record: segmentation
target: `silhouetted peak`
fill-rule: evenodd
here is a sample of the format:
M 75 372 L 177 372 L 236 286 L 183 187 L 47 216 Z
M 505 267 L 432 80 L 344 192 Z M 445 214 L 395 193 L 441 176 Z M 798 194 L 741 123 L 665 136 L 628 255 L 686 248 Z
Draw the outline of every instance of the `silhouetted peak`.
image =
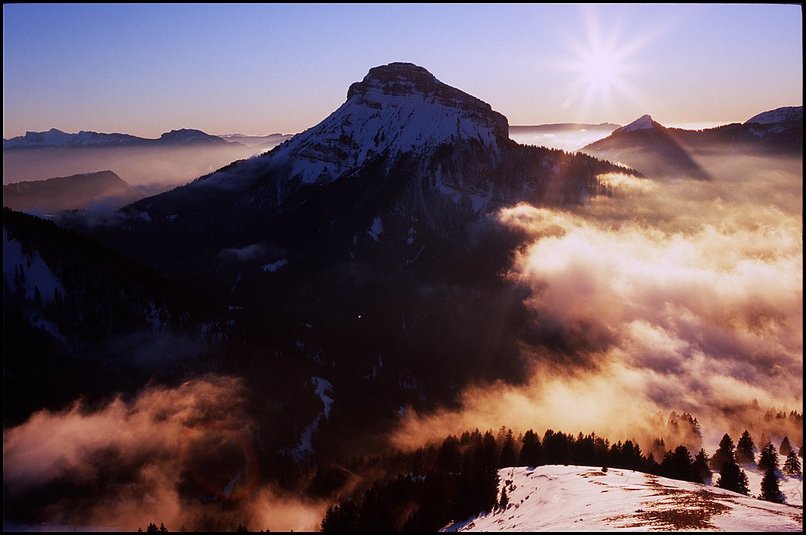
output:
M 649 114 L 645 114 L 632 122 L 618 129 L 613 132 L 614 135 L 619 134 L 643 130 L 651 130 L 660 127 L 660 125 L 654 121 Z

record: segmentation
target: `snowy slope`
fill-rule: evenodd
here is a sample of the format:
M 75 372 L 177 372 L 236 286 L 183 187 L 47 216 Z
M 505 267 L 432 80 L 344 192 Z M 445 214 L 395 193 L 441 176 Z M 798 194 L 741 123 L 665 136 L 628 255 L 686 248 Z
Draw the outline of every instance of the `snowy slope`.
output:
M 299 444 L 293 449 L 292 454 L 295 460 L 299 461 L 305 457 L 305 455 L 312 453 L 314 449 L 312 442 L 313 436 L 317 430 L 322 419 L 329 418 L 334 400 L 328 393 L 333 391 L 333 385 L 326 379 L 319 377 L 311 377 L 315 392 L 322 403 L 323 407 L 322 412 L 318 414 L 310 424 L 306 427 L 301 436 Z
M 674 480 L 634 471 L 610 468 L 607 472 L 592 467 L 549 465 L 551 466 L 508 468 L 499 470 L 500 488 L 507 487 L 509 507 L 450 525 L 443 531 L 612 531 L 617 530 L 640 531 L 679 531 L 699 530 L 722 531 L 802 531 L 802 505 L 774 504 L 714 487 Z
M 33 300 L 38 291 L 44 303 L 52 302 L 58 293 L 64 294 L 64 288 L 59 280 L 37 251 L 25 251 L 22 244 L 10 236 L 8 231 L 3 228 L 3 276 L 10 288 L 15 288 L 17 275 L 21 275 L 26 299 Z
M 791 107 L 783 107 L 760 113 L 747 120 L 744 124 L 749 124 L 753 123 L 758 124 L 772 124 L 790 121 L 803 121 L 803 106 L 796 106 Z

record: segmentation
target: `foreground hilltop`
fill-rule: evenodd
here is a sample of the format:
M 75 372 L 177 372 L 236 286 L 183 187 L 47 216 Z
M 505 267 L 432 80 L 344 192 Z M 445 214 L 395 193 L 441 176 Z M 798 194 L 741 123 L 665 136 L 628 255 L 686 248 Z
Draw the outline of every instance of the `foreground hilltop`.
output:
M 661 531 L 751 531 L 802 532 L 802 505 L 775 504 L 712 486 L 681 481 L 630 470 L 571 466 L 548 465 L 535 468 L 524 467 L 499 469 L 500 489 L 506 488 L 509 504 L 505 509 L 499 508 L 478 517 L 449 525 L 442 531 L 612 531 L 616 530 Z

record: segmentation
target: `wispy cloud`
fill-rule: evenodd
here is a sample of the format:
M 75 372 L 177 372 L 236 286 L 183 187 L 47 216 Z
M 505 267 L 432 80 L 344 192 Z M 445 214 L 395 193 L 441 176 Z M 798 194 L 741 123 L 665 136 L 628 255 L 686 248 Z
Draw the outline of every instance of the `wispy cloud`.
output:
M 61 412 L 37 412 L 24 424 L 4 431 L 3 448 L 4 509 L 15 517 L 77 526 L 107 526 L 125 530 L 145 528 L 149 522 L 163 523 L 170 529 L 232 529 L 243 523 L 252 529 L 293 530 L 317 530 L 327 504 L 303 500 L 261 482 L 259 462 L 254 450 L 255 428 L 245 411 L 244 391 L 239 380 L 231 377 L 207 376 L 172 388 L 152 386 L 129 401 L 118 397 L 102 407 L 90 408 L 78 403 Z M 203 495 L 218 501 L 211 506 L 199 498 Z M 55 500 L 48 490 L 61 489 Z M 226 500 L 230 506 L 222 510 L 220 503 Z

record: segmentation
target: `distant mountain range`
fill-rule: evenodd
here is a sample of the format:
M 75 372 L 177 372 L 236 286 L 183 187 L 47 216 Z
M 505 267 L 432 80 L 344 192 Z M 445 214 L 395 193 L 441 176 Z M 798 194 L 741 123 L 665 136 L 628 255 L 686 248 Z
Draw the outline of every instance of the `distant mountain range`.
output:
M 122 133 L 101 133 L 89 131 L 82 131 L 72 134 L 54 128 L 44 132 L 27 132 L 25 135 L 3 140 L 3 150 L 54 147 L 105 147 L 198 145 L 219 145 L 234 142 L 194 129 L 177 129 L 163 134 L 157 139 L 144 138 Z
M 3 205 L 19 211 L 43 214 L 51 214 L 65 210 L 96 208 L 116 209 L 142 198 L 143 194 L 122 179 L 111 170 L 74 175 L 67 177 L 60 177 L 43 180 L 20 182 L 3 186 Z

